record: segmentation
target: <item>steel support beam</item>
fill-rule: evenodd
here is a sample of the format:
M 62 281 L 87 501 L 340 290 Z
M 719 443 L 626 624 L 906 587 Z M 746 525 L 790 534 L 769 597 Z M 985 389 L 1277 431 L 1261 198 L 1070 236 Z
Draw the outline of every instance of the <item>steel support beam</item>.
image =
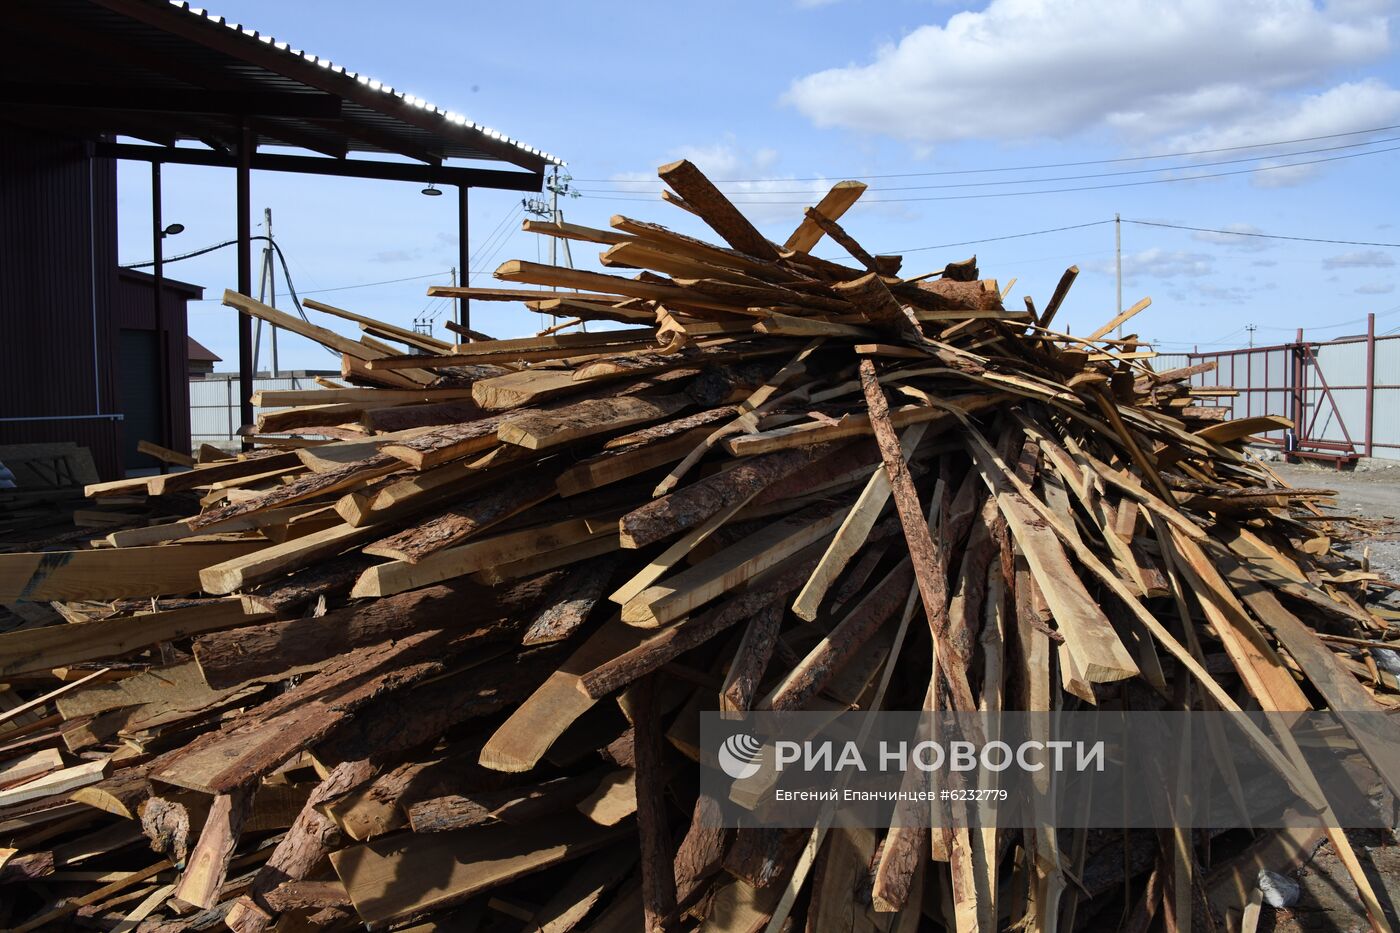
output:
M 253 153 L 250 166 L 254 170 L 287 172 L 342 177 L 350 177 L 517 191 L 540 191 L 543 187 L 543 174 L 523 172 L 350 159 L 337 159 L 264 153 Z M 120 159 L 216 167 L 236 168 L 240 164 L 237 157 L 207 149 L 164 147 L 119 143 L 97 143 L 97 155 Z
M 469 221 L 468 217 L 469 197 L 469 187 L 461 184 L 458 188 L 458 203 L 457 207 L 459 266 L 461 273 L 461 282 L 465 285 L 470 280 L 469 257 Z M 470 307 L 468 298 L 464 297 L 458 300 L 458 324 L 466 328 L 470 328 Z
M 238 156 L 236 184 L 237 218 L 237 275 L 238 291 L 246 296 L 252 294 L 251 211 L 250 175 L 253 156 L 253 135 L 246 122 L 242 128 Z M 237 315 L 239 348 L 239 404 L 241 426 L 251 426 L 254 420 L 252 398 L 254 382 L 252 336 L 252 317 L 239 311 Z M 245 434 L 243 438 L 244 450 L 252 448 L 251 438 Z

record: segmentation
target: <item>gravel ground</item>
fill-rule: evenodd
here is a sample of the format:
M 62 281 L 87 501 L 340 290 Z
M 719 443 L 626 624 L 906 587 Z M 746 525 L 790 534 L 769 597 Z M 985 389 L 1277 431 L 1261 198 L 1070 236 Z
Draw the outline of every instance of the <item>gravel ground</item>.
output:
M 1269 465 L 1292 485 L 1337 490 L 1336 507 L 1325 509 L 1331 513 L 1384 522 L 1384 526 L 1372 534 L 1347 542 L 1339 542 L 1338 549 L 1360 560 L 1364 549 L 1369 548 L 1372 570 L 1400 583 L 1400 462 L 1372 461 L 1366 470 L 1340 471 L 1322 465 L 1274 463 Z M 1382 603 L 1400 608 L 1400 591 L 1393 591 Z

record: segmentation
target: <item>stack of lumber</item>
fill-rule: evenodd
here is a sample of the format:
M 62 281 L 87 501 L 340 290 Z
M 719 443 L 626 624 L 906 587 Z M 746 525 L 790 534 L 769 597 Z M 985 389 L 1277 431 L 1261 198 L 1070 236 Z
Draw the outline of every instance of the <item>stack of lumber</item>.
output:
M 529 221 L 533 233 L 600 245 L 606 274 L 507 261 L 495 289 L 433 289 L 434 294 L 527 303 L 562 320 L 539 337 L 494 340 L 470 331 L 455 345 L 322 304 L 366 333 L 355 341 L 229 292 L 224 303 L 341 352 L 345 381 L 314 392 L 262 392 L 256 449 L 181 472 L 96 486 L 92 495 L 199 496 L 198 515 L 115 532 L 91 546 L 0 556 L 0 601 L 52 607 L 53 619 L 0 635 L 0 921 L 13 929 L 232 930 L 883 930 L 1105 929 L 1105 924 L 1212 928 L 1246 905 L 1259 866 L 1286 872 L 1325 835 L 1345 863 L 1374 926 L 1385 928 L 1376 893 L 1344 832 L 1256 833 L 1236 859 L 1204 833 L 716 829 L 713 802 L 697 795 L 701 710 L 962 709 L 1395 709 L 1397 681 L 1372 658 L 1395 634 L 1395 617 L 1367 604 L 1377 580 L 1334 552 L 1315 503 L 1329 491 L 1289 488 L 1243 450 L 1246 437 L 1279 427 L 1276 418 L 1223 421 L 1207 402 L 1232 390 L 1188 387 L 1193 370 L 1154 372 L 1151 350 L 1118 331 L 1145 301 L 1081 339 L 1052 329 L 1077 271 L 1070 269 L 1044 307 L 1009 308 L 972 259 L 902 278 L 900 257 L 871 255 L 839 222 L 865 186 L 838 183 L 780 245 L 767 239 L 688 161 L 661 168 L 670 201 L 712 227 L 721 245 L 619 215 L 608 229 Z M 1382 774 L 1400 775 L 1394 734 L 1356 736 Z M 819 243 L 852 259 L 818 258 Z

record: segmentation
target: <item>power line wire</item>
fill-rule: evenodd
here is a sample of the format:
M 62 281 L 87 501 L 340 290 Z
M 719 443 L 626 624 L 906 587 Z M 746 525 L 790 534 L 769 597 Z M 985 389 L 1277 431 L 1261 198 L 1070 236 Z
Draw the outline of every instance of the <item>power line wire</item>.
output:
M 1126 219 L 1122 222 L 1133 224 L 1235 236 L 1342 245 L 1350 245 L 1395 248 L 1400 248 L 1400 243 L 1395 243 L 1337 239 L 1296 236 L 1200 227 L 1153 221 Z
M 869 188 L 873 192 L 950 189 L 1031 184 L 1146 174 L 1161 172 L 1182 171 L 1280 158 L 1338 151 L 1376 145 L 1383 143 L 1400 141 L 1400 136 L 1393 136 L 1363 142 L 1282 153 L 1180 165 L 1133 169 L 1119 171 L 1057 176 L 1028 179 L 1018 179 L 940 184 Z M 774 195 L 783 194 L 809 194 L 806 189 L 789 190 L 767 190 L 759 192 L 733 192 L 739 196 L 750 194 Z M 582 189 L 582 194 L 607 194 L 615 191 L 607 189 L 592 191 Z M 613 189 L 623 193 L 639 193 L 623 189 Z
M 1150 155 L 1032 165 L 921 172 L 876 174 L 850 173 L 866 178 L 896 178 L 925 177 L 1063 168 L 1100 164 L 1111 164 L 1212 154 L 1250 149 L 1265 148 L 1382 132 L 1400 129 L 1400 124 L 1346 132 L 1251 144 Z M 827 176 L 789 178 L 712 179 L 716 184 L 753 183 L 776 181 L 828 181 Z M 592 183 L 660 184 L 660 179 L 634 179 L 575 178 L 577 182 Z
M 1196 181 L 1307 166 L 1399 151 L 1400 145 L 1369 151 L 1239 170 L 1109 184 L 1020 191 L 896 198 L 863 199 L 855 203 L 851 209 L 877 204 L 942 201 L 999 198 L 1122 188 L 1188 181 Z M 793 205 L 807 204 L 807 200 L 745 200 L 734 202 L 740 205 L 758 204 Z M 655 199 L 591 195 L 581 195 L 594 200 L 627 201 L 654 203 Z

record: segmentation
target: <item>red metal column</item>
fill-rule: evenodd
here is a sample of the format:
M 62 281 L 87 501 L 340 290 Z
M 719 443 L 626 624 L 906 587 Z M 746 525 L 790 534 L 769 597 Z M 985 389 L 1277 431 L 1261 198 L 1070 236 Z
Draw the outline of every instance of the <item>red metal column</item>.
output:
M 1375 378 L 1375 313 L 1369 313 L 1367 320 L 1367 344 L 1365 402 L 1364 447 L 1367 458 L 1372 457 Z

